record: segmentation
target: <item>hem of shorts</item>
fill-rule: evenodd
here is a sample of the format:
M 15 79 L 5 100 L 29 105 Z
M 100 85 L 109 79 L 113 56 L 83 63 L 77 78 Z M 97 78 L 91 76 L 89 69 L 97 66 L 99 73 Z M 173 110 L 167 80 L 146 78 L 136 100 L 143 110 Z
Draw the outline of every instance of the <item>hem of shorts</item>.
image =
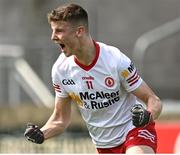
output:
M 101 147 L 95 146 L 96 150 L 97 148 L 100 149 L 104 149 L 115 148 L 123 144 L 124 143 L 126 142 L 123 142 L 114 146 Z
M 156 149 L 149 145 L 143 144 L 138 144 L 140 143 L 136 144 L 132 144 L 127 146 L 126 149 L 127 151 L 127 149 L 132 147 L 135 146 L 147 146 L 153 149 L 154 153 L 156 153 Z

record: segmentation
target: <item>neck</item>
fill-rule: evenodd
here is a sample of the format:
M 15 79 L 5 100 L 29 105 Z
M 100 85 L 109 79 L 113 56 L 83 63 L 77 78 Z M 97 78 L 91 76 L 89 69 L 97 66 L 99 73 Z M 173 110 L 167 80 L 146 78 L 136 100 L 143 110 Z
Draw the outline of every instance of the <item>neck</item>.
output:
M 89 38 L 85 40 L 81 43 L 80 42 L 81 47 L 79 48 L 81 48 L 77 54 L 76 57 L 78 61 L 82 64 L 87 66 L 91 64 L 95 58 L 96 54 L 96 49 L 93 41 L 91 37 L 89 37 Z

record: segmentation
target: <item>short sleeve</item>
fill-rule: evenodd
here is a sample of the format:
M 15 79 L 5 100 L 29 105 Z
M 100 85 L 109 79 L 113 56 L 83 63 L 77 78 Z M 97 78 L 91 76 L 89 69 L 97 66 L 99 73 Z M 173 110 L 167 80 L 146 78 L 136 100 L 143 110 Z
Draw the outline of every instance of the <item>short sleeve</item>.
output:
M 119 72 L 120 76 L 121 82 L 124 88 L 129 92 L 133 91 L 141 85 L 142 81 L 143 81 L 138 72 L 134 64 L 133 63 L 126 55 L 122 54 L 121 56 L 120 67 L 120 74 Z
M 60 73 L 58 73 L 57 68 L 54 66 L 53 65 L 52 72 L 52 76 L 51 74 L 52 78 L 52 82 L 55 92 L 56 96 L 61 97 L 68 97 L 68 94 L 63 87 L 63 85 L 61 83 Z

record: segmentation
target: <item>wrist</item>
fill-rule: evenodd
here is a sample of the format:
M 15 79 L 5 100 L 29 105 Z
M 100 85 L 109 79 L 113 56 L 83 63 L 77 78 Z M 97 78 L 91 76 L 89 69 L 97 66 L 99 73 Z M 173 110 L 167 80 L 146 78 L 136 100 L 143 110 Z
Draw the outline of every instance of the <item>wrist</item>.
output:
M 153 114 L 152 116 L 152 112 L 147 110 L 149 117 L 149 119 L 148 124 L 154 121 Z
M 153 122 L 155 119 L 155 115 L 151 110 L 147 110 L 150 115 L 150 122 Z

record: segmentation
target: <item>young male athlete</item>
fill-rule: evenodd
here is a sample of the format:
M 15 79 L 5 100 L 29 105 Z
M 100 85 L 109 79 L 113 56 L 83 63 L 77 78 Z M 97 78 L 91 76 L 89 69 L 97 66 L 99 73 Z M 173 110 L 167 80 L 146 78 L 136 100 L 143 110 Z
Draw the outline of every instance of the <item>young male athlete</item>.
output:
M 69 4 L 67 5 L 61 6 L 49 13 L 48 18 L 52 31 L 52 40 L 60 46 L 62 52 L 52 68 L 52 79 L 56 94 L 55 97 L 55 105 L 53 113 L 45 125 L 41 129 L 37 126 L 29 123 L 24 134 L 27 139 L 35 143 L 40 144 L 45 140 L 62 133 L 68 126 L 70 122 L 71 108 L 72 101 L 78 105 L 82 116 L 87 125 L 88 130 L 93 142 L 96 146 L 98 153 L 156 153 L 157 139 L 154 120 L 157 119 L 160 114 L 162 107 L 160 100 L 142 79 L 138 73 L 132 61 L 119 50 L 115 47 L 107 45 L 103 43 L 97 42 L 92 39 L 89 32 L 88 21 L 88 14 L 81 6 L 74 4 Z M 143 101 L 146 106 L 142 106 L 136 99 L 136 97 Z

